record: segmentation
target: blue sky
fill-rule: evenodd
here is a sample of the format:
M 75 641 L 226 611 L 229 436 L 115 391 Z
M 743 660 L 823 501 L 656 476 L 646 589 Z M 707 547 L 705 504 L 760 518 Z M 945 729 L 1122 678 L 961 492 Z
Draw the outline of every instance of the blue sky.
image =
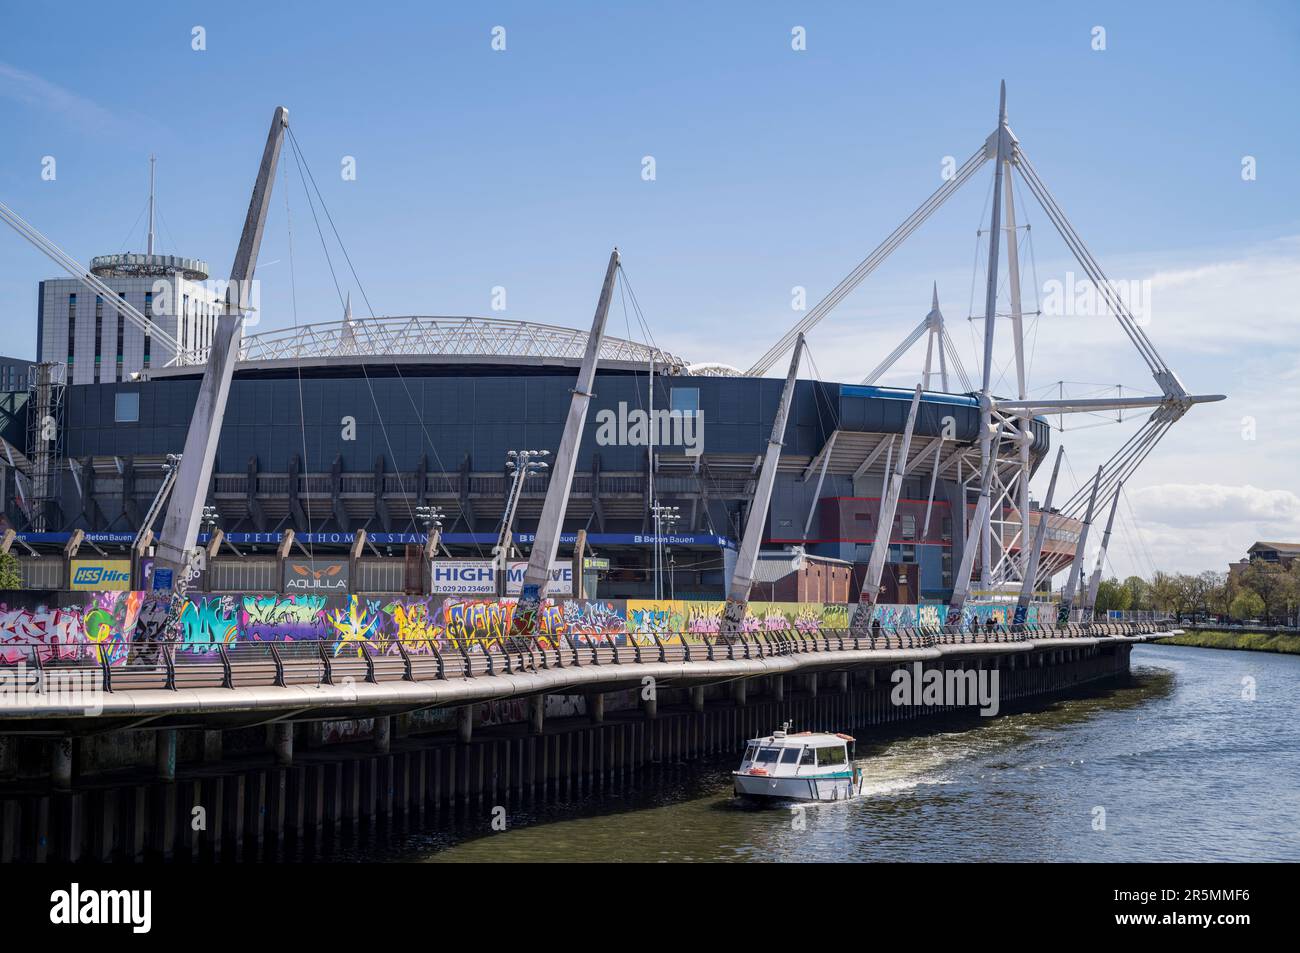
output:
M 216 277 L 228 270 L 272 108 L 283 102 L 376 313 L 489 314 L 492 287 L 507 288 L 507 317 L 579 326 L 589 321 L 607 251 L 616 243 L 658 344 L 691 358 L 747 366 L 796 320 L 789 298 L 799 284 L 814 303 L 936 187 L 944 155 L 963 161 L 995 126 L 998 80 L 1008 81 L 1010 122 L 1034 164 L 1112 278 L 1152 281 L 1151 337 L 1193 391 L 1229 393 L 1233 400 L 1189 413 L 1129 490 L 1144 534 L 1112 557 L 1115 570 L 1218 568 L 1256 538 L 1300 538 L 1300 499 L 1295 490 L 1300 197 L 1294 181 L 1300 152 L 1300 13 L 1294 4 L 594 4 L 165 4 L 145 14 L 83 3 L 51 9 L 6 1 L 0 9 L 0 197 L 77 258 L 142 247 L 149 152 L 157 153 L 161 250 L 209 259 Z M 856 381 L 922 316 L 935 279 L 951 329 L 974 368 L 975 238 L 991 176 L 981 174 L 811 335 L 811 352 L 823 377 Z M 279 180 L 262 255 L 262 328 L 292 325 L 287 189 L 299 322 L 336 319 L 340 309 L 295 170 Z M 1093 317 L 1038 327 L 1033 385 L 1062 379 L 1153 388 L 1111 320 Z M 11 232 L 0 260 L 0 303 L 9 354 L 34 355 L 36 283 L 55 268 Z M 1038 284 L 1073 267 L 1043 214 L 1027 204 Z M 1130 432 L 1125 424 L 1065 434 L 1074 471 L 1082 475 Z M 791 27 L 806 28 L 807 50 L 791 50 Z M 491 50 L 491 29 L 505 26 L 507 50 Z M 56 157 L 57 179 L 41 180 L 42 157 Z M 1241 440 L 1242 417 L 1256 417 L 1257 439 Z M 341 179 L 342 157 L 356 157 L 356 181 Z M 207 50 L 191 49 L 192 27 L 205 28 Z M 1255 156 L 1257 179 L 1242 181 L 1241 161 Z M 1106 28 L 1106 50 L 1092 50 L 1093 27 Z M 656 180 L 640 176 L 645 155 L 656 159 Z M 889 381 L 915 380 L 914 360 Z M 356 313 L 367 311 L 349 277 Z

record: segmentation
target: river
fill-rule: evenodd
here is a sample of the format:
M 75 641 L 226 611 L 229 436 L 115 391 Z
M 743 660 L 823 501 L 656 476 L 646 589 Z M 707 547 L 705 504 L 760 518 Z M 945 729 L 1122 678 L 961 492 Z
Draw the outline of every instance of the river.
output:
M 744 808 L 732 801 L 728 761 L 662 766 L 613 793 L 505 814 L 506 831 L 491 832 L 489 807 L 439 835 L 408 834 L 344 852 L 355 859 L 454 861 L 999 861 L 1300 860 L 1300 656 L 1164 646 L 1139 646 L 1133 651 L 1131 680 L 991 719 L 967 718 L 936 723 L 922 736 L 858 730 L 857 756 L 871 779 L 866 797 L 853 802 L 808 807 Z

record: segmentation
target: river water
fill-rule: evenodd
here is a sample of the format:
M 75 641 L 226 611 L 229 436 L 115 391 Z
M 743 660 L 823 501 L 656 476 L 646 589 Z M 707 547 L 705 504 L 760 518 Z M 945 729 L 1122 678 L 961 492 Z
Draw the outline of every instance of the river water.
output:
M 859 729 L 857 756 L 871 780 L 864 799 L 825 806 L 746 808 L 732 802 L 728 761 L 672 766 L 644 773 L 620 791 L 506 816 L 507 830 L 492 833 L 488 808 L 439 835 L 411 835 L 352 854 L 367 859 L 451 861 L 999 861 L 1300 860 L 1300 657 L 1167 646 L 1139 646 L 1134 649 L 1132 680 L 992 719 L 966 718 L 934 724 L 930 733 L 912 736 Z

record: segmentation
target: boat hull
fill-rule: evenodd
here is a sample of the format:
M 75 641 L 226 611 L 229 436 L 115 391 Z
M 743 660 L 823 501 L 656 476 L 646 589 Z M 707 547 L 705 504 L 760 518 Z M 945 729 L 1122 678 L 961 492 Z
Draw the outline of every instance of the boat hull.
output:
M 742 797 L 769 800 L 820 802 L 846 800 L 854 796 L 853 779 L 849 776 L 831 776 L 779 777 L 733 772 L 735 794 Z

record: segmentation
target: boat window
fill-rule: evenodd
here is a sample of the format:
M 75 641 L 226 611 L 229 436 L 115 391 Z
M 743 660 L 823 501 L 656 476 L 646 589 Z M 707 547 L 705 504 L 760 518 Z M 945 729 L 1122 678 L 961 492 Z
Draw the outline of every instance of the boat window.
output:
M 747 749 L 744 760 L 750 762 L 754 760 L 757 750 L 757 746 L 749 745 Z
M 802 748 L 787 748 L 782 751 L 781 759 L 781 763 L 786 764 L 798 764 Z
M 832 746 L 817 749 L 818 765 L 833 765 L 846 763 L 846 756 L 844 746 Z
M 765 747 L 759 749 L 756 761 L 761 764 L 769 764 L 776 763 L 779 757 L 780 750 L 772 747 Z
M 816 764 L 815 750 L 809 746 L 802 749 L 802 756 L 800 762 L 801 765 L 807 765 L 812 766 Z

